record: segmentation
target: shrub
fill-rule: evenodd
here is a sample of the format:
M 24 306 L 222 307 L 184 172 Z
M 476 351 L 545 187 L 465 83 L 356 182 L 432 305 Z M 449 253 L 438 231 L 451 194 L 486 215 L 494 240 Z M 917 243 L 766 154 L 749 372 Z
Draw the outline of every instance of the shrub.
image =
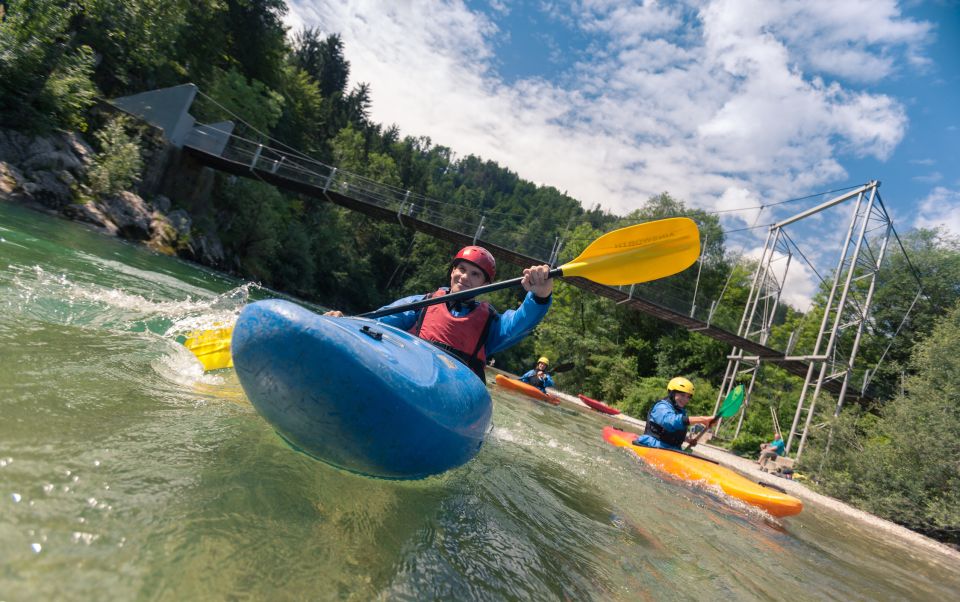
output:
M 140 179 L 143 166 L 139 143 L 139 135 L 128 135 L 129 118 L 121 115 L 108 121 L 104 127 L 95 134 L 100 150 L 88 174 L 88 183 L 95 194 L 112 194 L 128 189 Z
M 756 457 L 759 453 L 759 448 L 762 443 L 769 442 L 764 436 L 741 432 L 739 436 L 730 443 L 729 449 L 734 453 L 743 456 Z

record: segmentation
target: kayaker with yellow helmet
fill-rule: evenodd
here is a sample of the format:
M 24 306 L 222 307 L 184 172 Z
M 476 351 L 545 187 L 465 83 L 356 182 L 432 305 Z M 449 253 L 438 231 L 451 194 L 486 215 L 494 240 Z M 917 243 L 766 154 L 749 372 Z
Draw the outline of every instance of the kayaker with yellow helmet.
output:
M 536 387 L 546 393 L 546 388 L 555 386 L 551 375 L 547 372 L 549 364 L 549 359 L 545 356 L 541 356 L 537 361 L 536 367 L 522 375 L 519 380 Z
M 423 308 L 379 317 L 378 321 L 412 333 L 436 345 L 458 358 L 483 380 L 486 358 L 515 344 L 527 336 L 546 314 L 552 302 L 553 280 L 549 278 L 549 265 L 535 265 L 523 270 L 521 285 L 528 293 L 518 308 L 498 313 L 489 302 L 472 300 L 441 303 Z M 384 307 L 390 307 L 412 303 L 424 299 L 475 288 L 493 281 L 496 273 L 496 263 L 492 254 L 483 247 L 471 245 L 463 248 L 452 258 L 449 276 L 449 287 L 442 287 L 431 293 L 404 297 Z M 331 311 L 323 315 L 338 317 L 344 315 L 339 311 Z
M 714 420 L 714 416 L 688 416 L 685 408 L 692 398 L 694 393 L 694 386 L 691 381 L 683 377 L 675 377 L 668 382 L 667 389 L 668 393 L 666 398 L 660 400 L 652 407 L 648 414 L 644 433 L 633 442 L 637 445 L 681 451 L 682 445 L 686 439 L 688 429 L 691 424 L 701 424 L 708 427 Z

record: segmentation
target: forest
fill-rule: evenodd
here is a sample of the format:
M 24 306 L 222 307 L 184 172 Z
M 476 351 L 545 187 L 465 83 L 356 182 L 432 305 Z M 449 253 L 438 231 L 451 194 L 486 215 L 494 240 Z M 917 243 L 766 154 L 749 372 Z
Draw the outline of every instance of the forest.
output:
M 78 132 L 98 150 L 98 169 L 89 183 L 93 192 L 136 186 L 140 166 L 136 130 L 121 122 L 101 122 L 90 112 L 98 101 L 192 81 L 204 93 L 191 110 L 201 123 L 241 115 L 249 128 L 340 169 L 438 200 L 437 211 L 468 211 L 490 216 L 520 251 L 540 251 L 563 239 L 562 260 L 570 259 L 602 233 L 633 223 L 684 215 L 697 221 L 705 245 L 699 267 L 643 289 L 670 307 L 721 299 L 715 322 L 734 330 L 743 310 L 755 264 L 727 250 L 721 219 L 665 192 L 637 202 L 637 208 L 625 216 L 589 206 L 552 187 L 536 185 L 498 163 L 473 155 L 459 157 L 442 143 L 370 120 L 370 99 L 377 81 L 349 85 L 350 67 L 338 32 L 288 31 L 282 20 L 287 9 L 284 0 L 12 0 L 0 3 L 0 128 L 36 133 L 63 130 Z M 879 367 L 867 392 L 872 402 L 847 405 L 837 419 L 832 415 L 837 400 L 822 395 L 798 470 L 816 490 L 944 542 L 960 545 L 960 241 L 937 229 L 900 232 L 905 254 L 896 245 L 889 253 L 857 365 Z M 367 311 L 406 295 L 431 291 L 446 281 L 452 245 L 315 199 L 284 192 L 258 181 L 221 176 L 215 181 L 210 212 L 194 216 L 194 231 L 215 233 L 224 244 L 228 272 L 286 293 L 351 312 Z M 556 378 L 559 389 L 598 398 L 640 419 L 664 393 L 667 380 L 680 374 L 693 380 L 698 391 L 690 407 L 691 414 L 711 414 L 726 367 L 730 346 L 621 306 L 560 281 L 550 313 L 531 338 L 495 358 L 497 368 L 525 372 L 540 354 L 576 367 Z M 773 436 L 773 413 L 785 429 L 792 422 L 802 381 L 771 364 L 762 365 L 740 433 L 727 425 L 713 441 L 750 458 Z M 793 336 L 795 354 L 812 350 L 830 285 L 827 277 L 806 313 L 782 304 L 767 345 L 782 350 Z M 913 288 L 918 273 L 924 291 L 904 323 L 904 292 Z M 519 302 L 519 291 L 492 294 L 493 305 L 505 310 Z M 501 277 L 516 277 L 520 270 L 501 262 Z

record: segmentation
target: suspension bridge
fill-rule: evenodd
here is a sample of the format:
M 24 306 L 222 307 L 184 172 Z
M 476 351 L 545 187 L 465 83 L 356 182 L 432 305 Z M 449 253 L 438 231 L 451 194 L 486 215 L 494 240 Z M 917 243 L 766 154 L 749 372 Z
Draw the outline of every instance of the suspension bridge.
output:
M 800 437 L 799 455 L 811 424 L 814 406 L 822 390 L 832 393 L 838 399 L 836 413 L 846 401 L 867 402 L 867 377 L 859 390 L 851 383 L 857 351 L 868 318 L 877 278 L 893 229 L 874 180 L 788 219 L 771 225 L 737 332 L 712 323 L 717 299 L 702 316 L 651 300 L 648 287 L 616 288 L 579 278 L 564 279 L 570 284 L 611 300 L 615 303 L 724 343 L 732 348 L 717 404 L 735 384 L 749 374 L 749 392 L 763 362 L 773 363 L 805 381 L 788 440 L 788 452 L 796 434 Z M 493 224 L 493 216 L 400 189 L 327 165 L 263 136 L 247 137 L 234 133 L 235 120 L 212 124 L 197 124 L 188 111 L 198 90 L 191 84 L 112 100 L 113 105 L 162 129 L 170 143 L 181 148 L 185 159 L 227 174 L 259 180 L 281 189 L 323 200 L 381 221 L 388 222 L 458 245 L 479 244 L 491 250 L 498 259 L 522 268 L 541 262 L 556 266 L 563 243 L 558 237 L 550 248 L 516 250 Z M 790 260 L 798 255 L 785 231 L 791 223 L 851 200 L 854 208 L 814 351 L 792 355 L 793 340 L 782 351 L 766 345 L 781 297 Z M 853 328 L 856 332 L 853 348 L 842 348 L 840 334 Z M 802 412 L 807 411 L 806 421 L 801 424 Z M 696 293 L 690 305 L 696 307 Z

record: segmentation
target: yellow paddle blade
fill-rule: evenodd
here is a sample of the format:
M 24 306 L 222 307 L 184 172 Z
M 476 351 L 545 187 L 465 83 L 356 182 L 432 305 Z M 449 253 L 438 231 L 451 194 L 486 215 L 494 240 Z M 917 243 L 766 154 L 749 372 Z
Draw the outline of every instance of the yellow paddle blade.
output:
M 229 327 L 191 332 L 184 344 L 202 363 L 205 371 L 208 371 L 232 367 L 233 365 L 230 349 L 230 344 L 233 330 L 233 326 Z
M 700 236 L 696 225 L 690 218 L 669 218 L 661 220 L 634 225 L 607 233 L 594 241 L 575 259 L 560 267 L 564 277 L 580 276 L 601 284 L 616 286 L 645 282 L 676 274 L 693 264 L 700 255 Z

